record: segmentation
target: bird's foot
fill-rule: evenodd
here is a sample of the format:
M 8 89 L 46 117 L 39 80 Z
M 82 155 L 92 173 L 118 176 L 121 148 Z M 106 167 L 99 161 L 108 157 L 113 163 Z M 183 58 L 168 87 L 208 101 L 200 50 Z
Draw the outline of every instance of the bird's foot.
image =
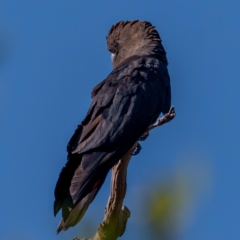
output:
M 135 155 L 134 156 L 140 153 L 140 152 L 142 148 L 140 144 L 138 143 L 136 147 L 132 153 L 131 155 Z

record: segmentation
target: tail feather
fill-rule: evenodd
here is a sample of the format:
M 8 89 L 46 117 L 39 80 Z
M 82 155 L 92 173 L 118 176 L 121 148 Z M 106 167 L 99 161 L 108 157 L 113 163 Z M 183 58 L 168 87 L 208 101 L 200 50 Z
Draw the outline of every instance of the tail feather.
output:
M 97 181 L 96 182 L 93 186 L 93 188 L 91 192 L 89 193 L 78 202 L 77 203 L 72 209 L 66 204 L 65 203 L 62 207 L 62 211 L 63 215 L 67 215 L 67 217 L 65 216 L 62 218 L 57 229 L 57 235 L 60 231 L 64 230 L 64 231 L 71 227 L 75 225 L 81 220 L 89 206 L 94 199 L 101 187 L 106 177 L 105 175 L 103 178 Z
M 58 234 L 62 230 L 66 230 L 70 227 L 76 225 L 82 218 L 88 208 L 90 204 L 94 199 L 101 187 L 104 182 L 108 172 L 111 167 L 111 164 L 104 164 L 106 159 L 113 157 L 115 152 L 110 153 L 102 152 L 96 153 L 86 153 L 82 155 L 78 154 L 74 154 L 70 155 L 68 161 L 63 169 L 60 174 L 55 190 L 54 214 L 56 215 L 61 208 L 62 210 L 62 219 L 59 224 L 57 231 Z M 103 162 L 101 166 L 98 163 Z M 91 163 L 94 159 L 95 163 Z
M 67 162 L 65 166 L 62 169 L 59 176 L 58 180 L 56 184 L 54 195 L 55 195 L 54 210 L 54 216 L 56 216 L 60 209 L 61 209 L 64 202 L 68 193 L 72 178 L 81 161 L 82 156 L 80 155 L 76 156 L 72 155 L 72 159 L 68 161 Z
M 94 198 L 96 194 L 96 190 L 88 194 L 79 202 L 77 204 L 74 208 L 69 211 L 69 209 L 68 208 L 69 214 L 68 218 L 64 221 L 64 218 L 62 218 L 57 229 L 57 233 L 58 233 L 62 230 L 66 230 L 70 227 L 75 225 L 81 220 L 84 215 L 90 204 Z M 66 208 L 67 208 L 67 206 L 63 206 Z

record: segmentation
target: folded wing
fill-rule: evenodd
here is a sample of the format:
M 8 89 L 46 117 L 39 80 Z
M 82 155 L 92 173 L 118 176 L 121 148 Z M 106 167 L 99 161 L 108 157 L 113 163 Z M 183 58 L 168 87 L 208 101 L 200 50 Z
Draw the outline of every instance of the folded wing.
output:
M 55 202 L 54 207 L 55 215 L 61 208 L 63 213 L 63 218 L 59 226 L 58 231 L 62 230 L 74 225 L 80 220 L 102 185 L 109 170 L 128 150 L 140 137 L 149 125 L 153 123 L 161 112 L 167 112 L 170 107 L 170 82 L 166 66 L 153 56 L 147 56 L 143 57 L 135 56 L 125 60 L 119 67 L 115 68 L 111 74 L 102 82 L 94 88 L 92 94 L 93 100 L 86 117 L 78 127 L 69 142 L 67 147 L 68 155 L 68 160 L 59 177 L 55 191 Z

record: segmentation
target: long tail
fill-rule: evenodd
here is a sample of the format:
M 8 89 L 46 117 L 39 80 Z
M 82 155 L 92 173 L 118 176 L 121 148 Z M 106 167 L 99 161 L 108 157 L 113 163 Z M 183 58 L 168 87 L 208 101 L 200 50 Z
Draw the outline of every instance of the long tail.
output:
M 67 217 L 64 221 L 64 216 L 61 220 L 57 229 L 57 233 L 58 233 L 62 230 L 66 230 L 70 227 L 75 225 L 81 220 L 89 206 L 94 199 L 101 187 L 106 177 L 105 175 L 103 178 L 96 182 L 96 183 L 92 191 L 89 193 L 83 198 L 71 209 L 65 204 L 63 205 L 62 209 L 63 215 L 67 215 Z
M 104 182 L 107 175 L 109 169 L 99 169 L 96 165 L 92 165 L 92 168 L 88 163 L 86 168 L 84 162 L 89 160 L 94 156 L 95 158 L 97 153 L 91 154 L 90 153 L 83 156 L 79 155 L 72 155 L 62 170 L 56 185 L 55 191 L 54 214 L 55 216 L 61 208 L 62 210 L 62 218 L 58 227 L 57 232 L 58 233 L 62 230 L 66 230 L 70 227 L 75 225 L 81 220 L 89 206 L 94 199 L 101 187 Z M 102 153 L 97 155 L 98 157 L 102 159 Z
M 66 198 L 67 193 L 68 193 L 72 178 L 74 174 L 74 173 L 80 164 L 81 162 L 81 156 L 77 157 L 78 156 L 73 156 L 71 160 L 67 161 L 66 165 L 63 167 L 61 171 L 57 182 L 56 185 L 54 193 L 55 197 L 54 206 L 54 216 L 56 216 L 60 209 L 61 209 Z

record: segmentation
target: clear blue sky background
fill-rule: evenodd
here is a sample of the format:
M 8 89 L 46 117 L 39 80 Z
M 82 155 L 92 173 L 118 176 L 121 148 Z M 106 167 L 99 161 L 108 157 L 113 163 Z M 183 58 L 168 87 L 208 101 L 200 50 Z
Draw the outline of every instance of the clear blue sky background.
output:
M 181 170 L 190 175 L 191 189 L 191 200 L 181 216 L 178 239 L 190 240 L 231 239 L 239 239 L 240 233 L 239 221 L 240 215 L 240 179 L 239 142 L 240 128 L 239 99 L 240 77 L 239 71 L 240 49 L 239 13 L 240 2 L 223 0 L 181 1 L 125 1 L 63 1 L 47 0 L 37 1 L 1 0 L 0 5 L 0 134 L 1 163 L 0 174 L 0 240 L 38 240 L 71 239 L 76 235 L 83 237 L 88 227 L 94 231 L 101 221 L 109 190 L 109 178 L 80 224 L 76 227 L 57 236 L 55 232 L 61 216 L 53 217 L 53 192 L 58 175 L 66 160 L 66 145 L 76 126 L 84 117 L 91 101 L 90 96 L 91 89 L 108 75 L 112 68 L 110 54 L 107 50 L 105 38 L 111 25 L 120 20 L 131 20 L 138 19 L 151 21 L 157 27 L 168 55 L 170 73 L 172 85 L 172 101 L 176 108 L 177 117 L 170 123 L 153 131 L 147 141 L 142 144 L 143 149 L 140 155 L 133 158 L 129 167 L 127 196 L 124 203 L 133 211 L 126 232 L 122 239 L 136 239 L 145 227 L 144 221 L 138 221 L 141 203 L 145 197 L 142 189 L 150 188 L 157 180 L 160 186 L 163 180 Z

